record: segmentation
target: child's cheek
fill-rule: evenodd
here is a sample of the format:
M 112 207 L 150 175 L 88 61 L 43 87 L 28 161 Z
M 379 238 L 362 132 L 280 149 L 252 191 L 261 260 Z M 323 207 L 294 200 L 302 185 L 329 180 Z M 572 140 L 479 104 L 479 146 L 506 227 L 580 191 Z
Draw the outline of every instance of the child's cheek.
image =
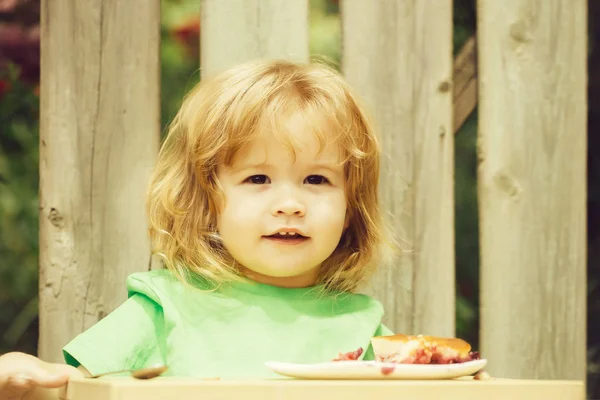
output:
M 257 223 L 262 212 L 261 202 L 256 198 L 258 197 L 242 193 L 235 193 L 230 196 L 228 201 L 226 201 L 220 216 L 220 225 L 227 224 L 229 231 L 236 230 L 247 232 L 248 229 L 257 229 Z
M 342 195 L 333 195 L 325 201 L 318 201 L 313 203 L 311 208 L 312 220 L 316 223 L 318 223 L 325 228 L 338 229 L 342 229 L 346 227 L 347 221 L 346 222 L 347 211 L 345 197 Z

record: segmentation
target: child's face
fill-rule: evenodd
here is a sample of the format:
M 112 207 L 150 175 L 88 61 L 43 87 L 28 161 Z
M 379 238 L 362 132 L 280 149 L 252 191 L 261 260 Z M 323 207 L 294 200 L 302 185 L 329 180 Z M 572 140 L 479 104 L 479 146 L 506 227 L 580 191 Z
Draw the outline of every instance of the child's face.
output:
M 242 266 L 247 277 L 260 282 L 286 287 L 301 287 L 311 285 L 315 283 L 321 263 L 333 253 L 347 224 L 346 215 L 345 177 L 338 146 L 329 144 L 319 153 L 319 140 L 312 134 L 300 133 L 295 135 L 295 159 L 289 148 L 281 143 L 271 134 L 261 135 L 238 152 L 232 165 L 218 169 L 218 178 L 222 186 L 225 201 L 218 218 L 218 229 L 226 249 Z M 303 235 L 298 237 L 277 235 L 287 231 Z

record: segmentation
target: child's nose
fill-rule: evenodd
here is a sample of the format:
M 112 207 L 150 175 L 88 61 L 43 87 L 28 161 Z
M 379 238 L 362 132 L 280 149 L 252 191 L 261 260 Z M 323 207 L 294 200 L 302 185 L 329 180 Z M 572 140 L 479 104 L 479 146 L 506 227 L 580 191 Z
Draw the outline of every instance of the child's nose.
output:
M 274 205 L 273 210 L 273 214 L 277 216 L 286 215 L 293 216 L 291 215 L 300 216 L 304 216 L 306 211 L 304 204 L 296 198 L 292 197 L 288 197 L 281 200 Z

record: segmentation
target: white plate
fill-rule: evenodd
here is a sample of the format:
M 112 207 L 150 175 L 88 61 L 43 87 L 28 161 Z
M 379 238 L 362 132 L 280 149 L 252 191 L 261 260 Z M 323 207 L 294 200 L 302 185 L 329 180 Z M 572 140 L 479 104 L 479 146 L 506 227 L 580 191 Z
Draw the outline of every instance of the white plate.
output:
M 462 363 L 452 364 L 421 365 L 413 364 L 396 364 L 371 361 L 342 361 L 312 364 L 299 364 L 279 362 L 267 362 L 266 366 L 273 371 L 281 375 L 295 378 L 308 379 L 393 379 L 417 380 L 450 379 L 474 374 L 484 368 L 487 363 L 486 358 Z

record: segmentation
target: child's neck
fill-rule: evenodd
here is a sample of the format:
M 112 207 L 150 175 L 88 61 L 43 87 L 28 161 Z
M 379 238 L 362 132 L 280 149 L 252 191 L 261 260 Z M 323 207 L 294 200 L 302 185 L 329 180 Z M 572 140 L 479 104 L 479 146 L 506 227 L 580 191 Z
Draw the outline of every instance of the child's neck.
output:
M 243 268 L 242 270 L 242 274 L 249 279 L 259 283 L 286 288 L 301 288 L 314 286 L 316 284 L 318 275 L 318 269 L 311 270 L 305 274 L 299 276 L 285 277 L 276 277 L 265 275 Z

